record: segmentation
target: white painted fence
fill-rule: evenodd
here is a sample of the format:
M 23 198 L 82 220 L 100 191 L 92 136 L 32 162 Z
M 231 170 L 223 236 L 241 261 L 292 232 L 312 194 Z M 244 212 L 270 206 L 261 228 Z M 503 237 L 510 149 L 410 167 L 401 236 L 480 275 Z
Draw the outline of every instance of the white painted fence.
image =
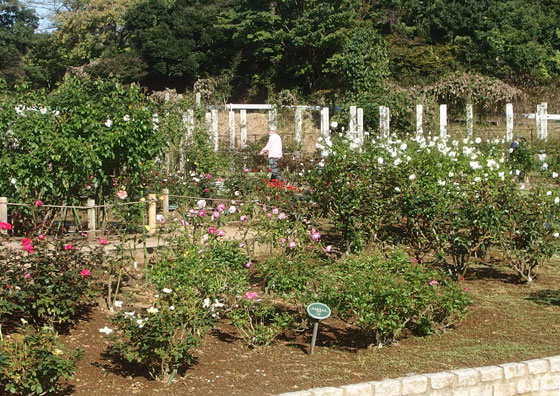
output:
M 228 112 L 228 126 L 229 148 L 234 149 L 239 148 L 244 150 L 247 146 L 247 111 L 268 111 L 268 123 L 272 126 L 277 124 L 277 106 L 272 104 L 229 104 L 224 107 Z M 322 106 L 305 106 L 286 106 L 282 108 L 294 109 L 294 140 L 300 146 L 303 141 L 303 111 L 315 111 L 320 112 L 320 136 L 325 137 L 330 133 L 330 124 L 331 108 Z M 536 139 L 546 141 L 548 137 L 548 120 L 560 120 L 560 114 L 547 114 L 547 102 L 537 104 L 536 112 L 532 114 L 524 114 L 520 116 L 535 120 Z M 355 106 L 349 106 L 349 122 L 346 131 L 353 139 L 361 145 L 364 139 L 364 110 Z M 212 107 L 205 113 L 205 124 L 210 132 L 214 150 L 217 151 L 219 147 L 218 118 L 218 107 Z M 379 106 L 379 133 L 381 137 L 390 137 L 391 112 L 389 108 L 385 106 Z M 508 141 L 514 140 L 514 112 L 512 103 L 508 103 L 505 107 L 505 136 Z M 448 108 L 446 104 L 439 104 L 439 136 L 443 139 L 448 138 Z M 191 139 L 195 123 L 193 110 L 188 110 L 183 117 L 183 124 L 185 128 L 185 143 Z M 471 138 L 474 134 L 474 121 L 473 106 L 469 104 L 465 107 L 466 125 L 466 136 Z M 419 103 L 416 107 L 416 136 L 420 136 L 424 133 L 423 118 L 424 106 Z M 154 114 L 154 128 L 158 127 L 158 116 Z M 236 137 L 239 132 L 239 144 L 236 148 Z M 236 112 L 239 112 L 239 123 L 236 123 Z M 335 108 L 339 112 L 342 108 Z M 183 158 L 180 163 L 184 163 Z

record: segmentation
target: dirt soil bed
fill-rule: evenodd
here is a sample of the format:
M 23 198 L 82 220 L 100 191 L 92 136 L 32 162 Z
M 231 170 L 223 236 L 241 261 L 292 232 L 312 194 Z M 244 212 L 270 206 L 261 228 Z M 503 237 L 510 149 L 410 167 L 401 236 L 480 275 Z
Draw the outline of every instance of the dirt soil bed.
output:
M 232 328 L 225 323 L 205 337 L 203 345 L 195 352 L 196 360 L 183 376 L 166 385 L 149 379 L 147 372 L 138 366 L 112 360 L 105 353 L 106 341 L 99 329 L 110 323 L 110 313 L 96 307 L 63 339 L 68 347 L 81 347 L 86 351 L 75 379 L 70 382 L 66 394 L 83 396 L 136 394 L 141 395 L 173 395 L 261 396 L 325 386 L 335 386 L 416 374 L 518 361 L 560 354 L 560 266 L 557 262 L 541 270 L 539 278 L 530 285 L 518 284 L 513 274 L 504 269 L 497 270 L 484 266 L 475 267 L 462 283 L 472 296 L 474 303 L 468 315 L 459 327 L 446 333 L 422 338 L 407 338 L 396 344 L 380 348 L 369 345 L 358 330 L 334 319 L 326 319 L 321 325 L 315 354 L 309 356 L 310 331 L 300 334 L 295 333 L 278 341 L 274 346 L 258 350 L 250 349 L 236 336 Z

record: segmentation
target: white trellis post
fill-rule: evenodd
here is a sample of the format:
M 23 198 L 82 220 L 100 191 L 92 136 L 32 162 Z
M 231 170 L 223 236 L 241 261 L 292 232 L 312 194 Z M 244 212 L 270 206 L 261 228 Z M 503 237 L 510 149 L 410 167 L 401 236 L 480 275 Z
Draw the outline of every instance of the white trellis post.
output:
M 467 136 L 469 139 L 472 138 L 473 134 L 473 105 L 471 104 L 467 104 L 466 107 L 466 124 Z
M 353 134 L 351 135 L 355 134 L 356 122 L 357 122 L 356 117 L 357 119 L 357 107 L 355 106 L 350 106 L 349 112 L 350 110 L 349 128 L 348 133 Z
M 269 110 L 269 126 L 272 126 L 277 127 L 277 111 L 276 107 L 273 107 L 273 108 Z
M 384 106 L 379 106 L 379 127 L 381 134 L 382 138 L 388 138 L 390 134 L 390 111 L 388 107 Z
M 320 133 L 321 137 L 325 138 L 328 136 L 329 132 L 329 125 L 330 121 L 329 108 L 324 106 L 321 110 L 321 114 Z
M 303 117 L 303 110 L 300 108 L 296 108 L 295 115 L 295 140 L 298 147 L 301 147 L 302 143 Z
M 9 222 L 8 221 L 8 216 L 7 205 L 8 201 L 7 197 L 0 197 L 0 222 L 5 223 Z M 7 234 L 7 230 L 0 230 L 1 235 L 2 234 Z
M 439 121 L 440 131 L 440 138 L 443 139 L 447 139 L 447 105 L 442 103 L 439 107 L 439 117 L 440 123 Z
M 89 209 L 87 209 L 88 225 L 88 231 L 92 233 L 96 231 L 96 221 L 97 217 L 95 205 L 95 200 L 93 199 L 87 199 L 87 205 Z
M 247 146 L 247 115 L 246 110 L 240 110 L 240 145 L 241 149 L 245 149 Z
M 228 114 L 229 114 L 229 131 L 230 149 L 235 149 L 235 112 L 231 110 L 230 110 Z
M 509 142 L 513 141 L 514 132 L 514 121 L 513 104 L 507 102 L 506 107 L 506 140 Z
M 198 108 L 201 104 L 201 94 L 200 92 L 196 92 L 195 95 L 195 103 Z
M 547 141 L 547 102 L 543 102 L 537 105 L 536 122 L 537 135 L 537 139 Z
M 211 128 L 212 120 L 212 113 L 210 112 L 206 112 L 205 115 L 205 125 L 208 130 L 212 129 Z
M 212 127 L 212 131 L 214 147 L 214 152 L 218 151 L 219 142 L 218 125 L 218 109 L 212 109 L 211 112 Z
M 192 109 L 188 109 L 187 111 L 186 124 L 186 132 L 187 142 L 191 142 L 192 136 L 194 132 L 194 110 Z
M 416 136 L 417 138 L 423 135 L 423 105 L 421 104 L 417 104 L 416 107 Z
M 357 108 L 357 133 L 360 147 L 362 147 L 364 142 L 364 115 L 363 108 Z

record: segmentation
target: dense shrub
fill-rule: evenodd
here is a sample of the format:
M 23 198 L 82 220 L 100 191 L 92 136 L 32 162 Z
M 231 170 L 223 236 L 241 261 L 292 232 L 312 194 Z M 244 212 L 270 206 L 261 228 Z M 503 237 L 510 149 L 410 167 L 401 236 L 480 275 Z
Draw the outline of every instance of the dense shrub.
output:
M 23 237 L 19 248 L 5 246 L 0 251 L 0 309 L 3 321 L 21 317 L 34 324 L 52 326 L 73 323 L 76 319 L 80 309 L 92 302 L 98 291 L 92 280 L 95 270 L 103 261 L 103 249 L 85 250 L 83 241 L 71 242 L 54 241 L 48 242 L 42 236 L 33 240 Z
M 319 288 L 322 301 L 328 304 L 341 318 L 358 327 L 378 344 L 387 344 L 397 340 L 405 329 L 420 335 L 430 334 L 455 324 L 464 316 L 470 303 L 468 297 L 458 286 L 436 270 L 427 267 L 410 258 L 405 252 L 394 251 L 386 258 L 379 253 L 365 252 L 333 264 L 329 272 L 323 275 L 326 280 Z
M 63 378 L 68 380 L 72 379 L 77 370 L 77 362 L 83 354 L 79 349 L 72 351 L 65 350 L 60 343 L 58 337 L 54 331 L 46 327 L 36 330 L 32 326 L 22 325 L 18 331 L 0 339 L 0 381 L 3 390 L 8 394 L 40 395 L 53 392 L 61 392 L 65 387 L 59 380 Z

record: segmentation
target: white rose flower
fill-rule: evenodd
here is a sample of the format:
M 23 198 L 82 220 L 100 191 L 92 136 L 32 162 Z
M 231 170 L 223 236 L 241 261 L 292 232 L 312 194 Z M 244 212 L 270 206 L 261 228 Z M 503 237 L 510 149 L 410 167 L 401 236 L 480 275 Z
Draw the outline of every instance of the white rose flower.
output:
M 99 332 L 104 333 L 107 335 L 111 334 L 113 331 L 114 330 L 106 326 L 103 328 L 99 329 Z

